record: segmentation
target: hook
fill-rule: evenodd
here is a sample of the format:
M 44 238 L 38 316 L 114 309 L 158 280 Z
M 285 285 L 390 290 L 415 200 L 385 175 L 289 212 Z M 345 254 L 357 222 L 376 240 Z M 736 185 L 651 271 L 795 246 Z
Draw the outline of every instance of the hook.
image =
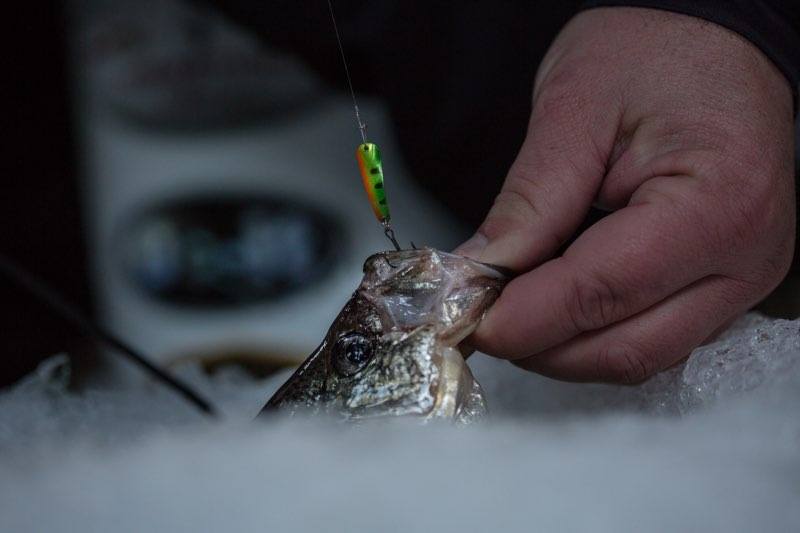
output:
M 402 250 L 396 239 L 395 234 L 391 227 L 388 223 L 384 223 L 384 233 L 387 238 L 391 241 L 395 248 L 398 252 Z

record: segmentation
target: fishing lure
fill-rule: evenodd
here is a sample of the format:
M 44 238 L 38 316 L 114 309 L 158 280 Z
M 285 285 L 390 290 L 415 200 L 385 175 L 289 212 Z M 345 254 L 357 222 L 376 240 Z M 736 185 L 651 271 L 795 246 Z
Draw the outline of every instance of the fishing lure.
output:
M 383 225 L 385 234 L 399 252 L 400 248 L 390 224 L 391 217 L 384 185 L 384 180 L 380 150 L 376 144 L 365 142 L 356 147 L 356 156 L 363 184 L 375 216 L 379 222 Z
M 366 125 L 361 119 L 353 85 L 335 17 L 331 0 L 327 1 L 340 53 L 352 99 L 355 115 L 362 141 L 356 150 L 356 156 L 363 184 L 369 199 L 374 214 L 383 227 L 385 235 L 392 243 L 397 251 L 401 250 L 390 223 L 390 213 L 386 196 L 380 151 L 376 144 L 367 141 L 366 130 Z
M 384 233 L 394 246 L 397 251 L 401 250 L 390 223 L 391 219 L 388 203 L 386 196 L 380 150 L 376 144 L 365 141 L 356 148 L 356 156 L 363 184 L 369 199 L 374 215 L 384 228 Z
M 356 157 L 361 175 L 363 184 L 368 196 L 371 206 L 376 217 L 381 224 L 390 222 L 390 213 L 384 187 L 384 179 L 380 151 L 376 144 L 370 143 L 364 143 L 359 145 L 356 151 Z

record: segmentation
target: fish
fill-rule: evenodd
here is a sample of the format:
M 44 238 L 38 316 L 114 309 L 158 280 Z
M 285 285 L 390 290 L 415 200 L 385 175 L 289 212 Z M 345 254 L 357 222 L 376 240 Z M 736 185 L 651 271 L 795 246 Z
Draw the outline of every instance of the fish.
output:
M 498 297 L 510 277 L 510 272 L 500 267 L 481 263 L 468 258 L 426 247 L 417 249 L 380 252 L 365 259 L 361 283 L 333 322 L 321 343 L 266 403 L 259 416 L 278 413 L 293 416 L 298 414 L 327 415 L 342 420 L 356 422 L 369 419 L 412 416 L 424 421 L 447 420 L 463 426 L 486 416 L 487 406 L 483 392 L 465 360 L 473 351 L 466 340 Z

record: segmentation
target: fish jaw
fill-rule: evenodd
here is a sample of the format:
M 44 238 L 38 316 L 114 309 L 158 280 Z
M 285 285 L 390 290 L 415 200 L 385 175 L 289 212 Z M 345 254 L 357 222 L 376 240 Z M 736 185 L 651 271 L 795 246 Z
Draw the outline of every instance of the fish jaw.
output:
M 329 415 L 346 420 L 358 420 L 409 415 L 427 420 L 446 419 L 461 423 L 471 422 L 487 412 L 483 395 L 465 360 L 465 339 L 473 332 L 485 313 L 499 295 L 508 278 L 505 273 L 494 267 L 452 254 L 426 248 L 376 254 L 367 259 L 364 268 L 365 276 L 351 299 L 333 322 L 321 345 L 271 398 L 262 412 L 278 410 L 290 415 L 298 412 Z M 358 337 L 355 353 L 350 350 L 353 337 Z M 369 360 L 363 364 L 365 350 L 369 351 Z
M 281 410 L 290 415 L 298 411 L 314 412 L 314 405 L 319 404 L 323 392 L 325 365 L 324 356 L 325 340 L 321 345 L 304 361 L 278 390 L 272 395 L 259 413 L 259 417 L 275 413 Z

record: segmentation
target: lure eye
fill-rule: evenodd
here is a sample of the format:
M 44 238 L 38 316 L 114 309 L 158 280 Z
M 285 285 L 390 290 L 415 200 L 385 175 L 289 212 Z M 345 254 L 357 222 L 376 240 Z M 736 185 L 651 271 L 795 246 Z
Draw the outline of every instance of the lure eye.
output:
M 373 356 L 373 347 L 371 342 L 363 334 L 352 332 L 344 335 L 337 340 L 332 350 L 332 361 L 335 371 L 343 376 L 350 376 L 362 370 Z

